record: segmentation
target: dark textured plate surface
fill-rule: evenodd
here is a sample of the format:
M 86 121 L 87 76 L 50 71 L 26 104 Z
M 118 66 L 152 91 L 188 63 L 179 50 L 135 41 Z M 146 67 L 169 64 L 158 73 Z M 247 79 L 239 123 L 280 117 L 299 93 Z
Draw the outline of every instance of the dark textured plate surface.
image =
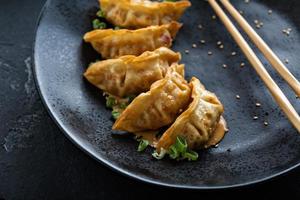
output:
M 152 158 L 149 148 L 145 154 L 136 152 L 137 143 L 128 137 L 113 135 L 111 129 L 113 123 L 110 112 L 105 106 L 105 102 L 101 92 L 86 82 L 82 77 L 87 65 L 98 57 L 89 45 L 84 44 L 82 40 L 83 34 L 91 29 L 91 21 L 98 6 L 96 0 L 83 1 L 77 0 L 53 0 L 48 2 L 41 17 L 37 31 L 34 54 L 35 60 L 35 74 L 38 87 L 46 106 L 54 119 L 69 138 L 83 150 L 96 159 L 122 173 L 144 181 L 156 184 L 175 187 L 200 189 L 223 188 L 246 185 L 262 181 L 283 173 L 299 165 L 300 161 L 300 137 L 279 109 L 267 90 L 248 63 L 224 28 L 220 21 L 212 19 L 213 12 L 205 1 L 192 0 L 193 6 L 187 12 L 183 18 L 184 26 L 178 35 L 173 47 L 176 50 L 182 52 L 188 79 L 193 76 L 199 77 L 209 90 L 216 92 L 226 108 L 225 116 L 231 129 L 219 147 L 200 152 L 200 159 L 196 162 L 173 162 L 169 160 L 157 161 Z M 233 1 L 237 8 L 244 11 L 245 16 L 253 25 L 256 18 L 265 24 L 258 32 L 282 59 L 289 59 L 288 68 L 300 79 L 300 59 L 298 55 L 300 51 L 300 34 L 299 30 L 300 18 L 300 2 L 295 0 L 291 1 L 267 0 L 263 1 L 252 1 L 248 5 L 242 1 Z M 285 83 L 276 74 L 267 63 L 263 60 L 272 75 L 295 106 L 300 112 L 300 103 Z M 293 28 L 290 37 L 281 33 L 283 28 Z M 217 41 L 222 41 L 224 45 L 223 51 L 217 47 Z M 256 109 L 255 102 L 260 102 L 263 106 Z M 201 23 L 204 27 L 201 31 L 196 27 Z M 231 56 L 231 51 L 237 51 L 237 56 Z M 241 69 L 240 62 L 245 62 L 246 66 Z M 255 114 L 260 118 L 256 121 L 252 119 Z M 206 44 L 199 44 L 201 39 L 206 40 Z M 269 121 L 269 126 L 264 126 L 264 121 Z M 197 44 L 199 48 L 192 48 L 193 43 Z M 267 14 L 269 9 L 273 10 L 272 15 Z M 235 98 L 236 94 L 240 95 L 240 101 Z M 189 54 L 183 53 L 187 49 L 191 50 Z M 214 53 L 208 57 L 208 51 Z M 228 66 L 225 70 L 223 64 Z

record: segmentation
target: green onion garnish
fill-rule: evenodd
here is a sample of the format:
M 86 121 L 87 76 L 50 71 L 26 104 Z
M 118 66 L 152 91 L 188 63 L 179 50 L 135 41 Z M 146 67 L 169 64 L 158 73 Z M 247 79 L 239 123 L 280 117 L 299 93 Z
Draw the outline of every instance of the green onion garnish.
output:
M 196 161 L 198 158 L 198 153 L 194 151 L 189 150 L 191 151 L 186 152 L 183 157 L 187 159 L 189 160 L 187 161 Z
M 120 114 L 118 111 L 112 111 L 112 117 L 116 120 L 119 118 Z
M 186 140 L 180 137 L 177 137 L 176 140 L 175 144 L 171 145 L 168 152 L 169 153 L 169 157 L 172 159 L 180 159 L 180 157 L 181 157 L 186 153 L 187 149 L 187 144 Z
M 179 153 L 184 154 L 187 150 L 187 145 L 188 147 L 186 140 L 180 137 L 177 137 L 176 140 L 175 147 Z
M 109 108 L 113 108 L 114 105 L 116 105 L 116 101 L 115 98 L 111 97 L 107 97 L 106 100 L 106 107 Z
M 106 23 L 102 22 L 98 19 L 94 19 L 92 22 L 93 28 L 96 29 L 105 29 L 107 27 Z
M 164 158 L 165 154 L 166 156 L 167 151 L 163 149 L 162 148 L 159 154 L 157 151 L 154 151 L 152 154 L 153 157 L 159 160 Z
M 138 152 L 141 152 L 145 150 L 149 144 L 149 141 L 147 140 L 141 139 L 138 147 Z
M 122 109 L 127 109 L 125 108 L 129 105 L 126 103 L 120 103 L 119 107 Z
M 188 150 L 188 147 L 187 142 L 184 138 L 178 137 L 177 136 L 175 144 L 171 145 L 167 153 L 168 153 L 170 158 L 176 160 L 174 159 L 179 160 L 187 159 L 190 161 L 194 161 L 198 159 L 198 153 L 194 151 Z
M 172 159 L 177 159 L 180 155 L 180 154 L 175 147 L 175 146 L 172 145 L 169 150 L 168 153 L 169 153 L 169 157 Z
M 96 13 L 97 16 L 101 18 L 105 18 L 105 14 L 104 11 L 100 10 Z

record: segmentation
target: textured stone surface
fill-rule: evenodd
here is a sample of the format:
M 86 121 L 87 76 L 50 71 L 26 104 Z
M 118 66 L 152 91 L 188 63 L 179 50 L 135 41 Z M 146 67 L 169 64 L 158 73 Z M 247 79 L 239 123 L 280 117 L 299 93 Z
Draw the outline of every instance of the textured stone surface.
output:
M 2 0 L 0 6 L 0 88 L 0 165 L 0 199 L 64 199 L 68 198 L 77 199 L 131 199 L 135 198 L 152 199 L 160 195 L 165 196 L 171 194 L 184 198 L 188 195 L 192 198 L 223 197 L 232 193 L 236 196 L 252 195 L 259 193 L 265 198 L 284 197 L 290 193 L 300 198 L 300 170 L 295 170 L 285 176 L 273 180 L 269 182 L 246 188 L 234 190 L 213 192 L 202 192 L 167 189 L 142 183 L 125 177 L 96 162 L 72 144 L 59 130 L 49 117 L 41 102 L 34 85 L 31 70 L 33 60 L 31 56 L 31 45 L 33 41 L 35 22 L 44 1 L 32 0 L 25 0 L 21 1 L 13 0 Z M 289 5 L 283 5 L 279 10 L 285 17 L 289 11 L 294 17 L 290 19 L 293 23 L 300 24 L 295 0 Z M 271 1 L 270 6 L 279 7 L 282 1 Z M 212 83 L 209 87 L 214 88 L 218 85 Z M 276 126 L 282 126 L 281 123 L 275 121 Z M 288 143 L 284 139 L 282 144 Z M 124 142 L 133 145 L 130 141 Z M 117 138 L 118 142 L 124 141 Z M 252 79 L 256 76 L 252 74 Z

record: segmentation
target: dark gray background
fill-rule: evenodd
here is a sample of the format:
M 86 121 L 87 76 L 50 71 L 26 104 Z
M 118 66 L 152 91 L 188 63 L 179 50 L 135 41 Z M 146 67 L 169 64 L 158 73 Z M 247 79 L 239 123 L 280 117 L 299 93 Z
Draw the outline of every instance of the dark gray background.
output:
M 221 197 L 225 195 L 244 196 L 259 194 L 266 199 L 277 197 L 285 197 L 290 194 L 300 197 L 300 169 L 295 170 L 287 175 L 265 183 L 245 188 L 225 191 L 202 192 L 168 189 L 141 183 L 118 174 L 96 162 L 73 145 L 60 131 L 52 121 L 43 106 L 37 93 L 31 71 L 32 63 L 32 44 L 34 37 L 35 25 L 40 11 L 45 0 L 0 0 L 0 132 L 0 199 L 76 199 L 153 199 L 161 195 L 167 197 L 171 194 L 184 198 L 191 195 L 191 198 Z

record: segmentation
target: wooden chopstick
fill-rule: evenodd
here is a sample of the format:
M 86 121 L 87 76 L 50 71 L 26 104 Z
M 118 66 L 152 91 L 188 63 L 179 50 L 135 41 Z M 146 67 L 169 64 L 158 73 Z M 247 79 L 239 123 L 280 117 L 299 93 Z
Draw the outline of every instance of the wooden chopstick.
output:
M 246 41 L 222 9 L 215 0 L 208 0 L 211 6 L 224 24 L 227 29 L 239 46 L 249 61 L 263 81 L 276 101 L 279 106 L 283 111 L 294 126 L 300 134 L 300 118 L 298 114 L 289 101 L 275 82 L 271 77 L 259 59 Z
M 256 32 L 249 24 L 244 18 L 234 7 L 230 2 L 229 0 L 220 0 L 220 1 L 232 16 L 238 23 L 244 31 L 245 31 L 252 41 L 258 48 L 263 54 L 265 57 L 277 71 L 282 77 L 290 86 L 294 91 L 295 91 L 296 95 L 300 97 L 300 84 L 298 80 L 294 77 L 283 63 L 265 42 Z

